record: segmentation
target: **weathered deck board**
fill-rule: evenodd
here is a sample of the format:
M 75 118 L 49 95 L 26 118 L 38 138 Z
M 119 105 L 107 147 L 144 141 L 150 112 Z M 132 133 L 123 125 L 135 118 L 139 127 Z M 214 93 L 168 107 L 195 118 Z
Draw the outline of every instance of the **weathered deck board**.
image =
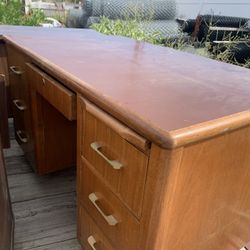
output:
M 59 194 L 72 192 L 75 191 L 75 176 L 74 172 L 70 170 L 70 171 L 56 173 L 55 175 L 38 176 L 33 173 L 29 173 L 21 174 L 17 176 L 13 175 L 8 176 L 9 185 L 12 203 L 28 200 L 36 199 Z
M 62 242 L 56 243 L 45 246 L 34 248 L 31 249 L 36 250 L 81 250 L 81 248 L 78 244 L 76 239 L 71 239 L 73 240 L 69 240 Z
M 13 139 L 10 141 L 11 147 L 10 149 L 4 149 L 4 156 L 6 157 L 19 156 L 23 156 L 23 153 L 21 149 L 16 141 L 16 140 Z
M 39 176 L 34 173 L 25 159 L 21 150 L 16 142 L 13 138 L 13 132 L 11 132 L 11 148 L 4 151 L 7 172 L 10 190 L 12 205 L 15 218 L 15 250 L 80 250 L 81 248 L 76 239 L 76 195 L 75 191 L 76 183 L 76 178 L 75 169 L 70 169 L 44 176 Z
M 6 165 L 8 166 L 6 170 L 7 170 L 7 175 L 14 175 L 19 174 L 30 173 L 32 172 L 32 168 L 30 166 L 27 162 L 24 156 L 20 155 L 21 156 L 16 156 L 6 157 L 5 160 Z
M 45 231 L 41 231 L 37 234 L 32 234 L 29 240 L 21 241 L 15 243 L 15 250 L 16 250 L 23 249 L 21 250 L 31 249 L 56 243 L 65 242 L 63 241 L 75 239 L 76 231 L 75 225 L 67 225 L 67 226 L 49 229 Z

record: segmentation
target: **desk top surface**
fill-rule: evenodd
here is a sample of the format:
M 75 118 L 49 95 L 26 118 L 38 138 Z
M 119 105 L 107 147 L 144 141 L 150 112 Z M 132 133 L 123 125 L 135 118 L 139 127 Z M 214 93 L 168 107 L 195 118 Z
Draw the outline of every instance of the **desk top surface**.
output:
M 103 35 L 91 30 L 75 29 L 55 29 L 26 27 L 0 26 L 0 32 L 7 43 L 11 43 L 41 62 L 43 66 L 67 77 L 69 86 L 88 96 L 96 97 L 105 110 L 109 110 L 121 120 L 152 140 L 166 147 L 174 147 L 181 144 L 182 137 L 194 137 L 200 133 L 211 134 L 212 130 L 224 131 L 239 126 L 250 124 L 250 70 L 190 54 L 163 47 L 137 42 L 128 38 Z

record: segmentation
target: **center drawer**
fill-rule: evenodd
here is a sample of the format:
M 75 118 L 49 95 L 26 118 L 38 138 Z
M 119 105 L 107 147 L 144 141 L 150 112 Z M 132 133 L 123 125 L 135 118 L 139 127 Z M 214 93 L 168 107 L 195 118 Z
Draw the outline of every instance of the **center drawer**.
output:
M 47 74 L 32 64 L 28 63 L 27 66 L 28 78 L 31 83 L 32 87 L 34 87 L 37 92 L 69 120 L 76 120 L 76 95 L 70 90 L 57 81 L 52 78 Z
M 140 217 L 147 169 L 148 157 L 146 153 L 142 152 L 142 146 L 147 145 L 147 141 L 93 105 L 86 101 L 84 101 L 85 107 L 83 124 L 82 155 L 90 164 L 105 183 L 126 205 L 139 219 Z

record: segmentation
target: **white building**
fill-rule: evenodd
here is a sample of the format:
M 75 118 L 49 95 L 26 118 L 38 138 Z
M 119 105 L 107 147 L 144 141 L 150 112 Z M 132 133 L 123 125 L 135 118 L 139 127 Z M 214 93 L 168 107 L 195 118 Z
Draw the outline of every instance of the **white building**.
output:
M 250 0 L 195 0 L 177 0 L 179 12 L 178 16 L 180 17 L 189 18 L 195 18 L 199 13 L 202 14 L 215 14 L 231 16 L 242 17 L 250 18 Z

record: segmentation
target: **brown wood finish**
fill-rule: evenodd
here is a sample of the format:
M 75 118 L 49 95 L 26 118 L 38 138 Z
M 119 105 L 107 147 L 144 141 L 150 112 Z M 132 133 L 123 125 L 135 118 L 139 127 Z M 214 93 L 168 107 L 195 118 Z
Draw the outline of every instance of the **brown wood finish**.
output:
M 85 103 L 85 107 L 86 111 L 96 117 L 104 123 L 118 134 L 124 139 L 136 147 L 140 150 L 146 153 L 148 153 L 148 152 L 150 148 L 150 144 L 147 140 L 136 133 L 130 129 L 126 126 L 119 122 L 115 119 L 108 115 L 97 107 L 86 100 L 82 99 Z
M 91 218 L 91 217 L 80 204 L 79 206 L 79 214 L 80 212 L 79 219 L 79 228 L 80 226 L 79 232 L 81 233 L 80 238 L 80 240 L 85 250 L 93 250 L 92 246 L 99 250 L 114 250 L 114 249 L 109 241 L 103 233 Z M 91 246 L 92 242 L 90 237 L 93 237 L 91 238 L 97 242 Z
M 180 52 L 158 46 L 138 42 L 120 37 L 102 35 L 90 30 L 77 30 L 71 29 L 50 31 L 38 28 L 10 27 L 3 27 L 4 38 L 6 42 L 25 51 L 40 66 L 50 72 L 71 89 L 80 93 L 131 128 L 148 139 L 165 148 L 173 148 L 177 146 L 175 139 L 172 135 L 173 131 L 203 123 L 204 127 L 211 124 L 205 123 L 212 120 L 215 125 L 218 119 L 224 117 L 229 123 L 233 116 L 244 111 L 248 111 L 248 119 L 244 116 L 240 118 L 243 123 L 249 123 L 249 113 L 250 103 L 249 98 L 250 86 L 249 82 L 250 76 L 249 70 L 243 68 Z M 207 137 L 199 137 L 197 129 L 197 137 L 203 140 Z M 233 129 L 237 129 L 243 124 L 238 122 L 238 126 Z
M 66 88 L 61 84 L 53 79 L 44 72 L 39 69 L 33 65 L 29 64 L 27 64 L 27 70 L 28 74 L 32 74 L 33 78 L 31 84 L 34 84 L 36 87 L 36 91 L 52 105 L 69 120 L 75 120 L 76 118 L 76 94 Z
M 30 61 L 30 59 L 25 54 L 11 46 L 7 46 L 8 64 L 9 77 L 11 93 L 11 98 L 12 100 L 17 99 L 21 99 L 27 106 L 29 103 L 29 90 L 28 92 L 29 87 L 26 81 L 25 76 L 25 63 Z
M 170 133 L 173 140 L 173 147 L 179 147 L 194 143 L 195 142 L 200 141 L 214 137 L 220 135 L 226 134 L 230 132 L 234 131 L 240 128 L 244 128 L 245 126 L 249 125 L 250 121 L 250 111 L 245 111 L 230 116 L 226 118 L 225 117 L 218 119 L 216 121 L 210 121 L 181 129 L 175 131 L 171 131 Z
M 86 107 L 83 121 L 82 154 L 85 159 L 90 163 L 104 181 L 117 196 L 133 211 L 138 218 L 141 216 L 142 200 L 143 200 L 144 188 L 146 178 L 148 157 L 121 137 L 119 132 L 126 131 L 126 135 L 131 134 L 125 138 L 131 138 L 134 143 L 138 141 L 142 143 L 143 139 L 128 129 L 123 129 L 123 126 L 96 107 L 85 101 L 81 105 Z M 117 161 L 122 164 L 121 169 L 115 169 L 101 156 L 91 147 L 93 143 L 97 143 L 101 145 L 100 150 L 108 159 Z M 143 145 L 147 145 L 145 140 Z M 112 124 L 111 127 L 107 125 Z
M 41 69 L 29 73 L 30 92 L 32 99 L 32 116 L 36 155 L 40 173 L 54 171 L 75 159 L 75 121 L 69 121 L 58 111 L 71 113 L 70 118 L 74 117 L 72 109 L 71 94 L 62 90 L 60 83 L 78 96 L 77 105 L 77 166 L 78 238 L 85 247 L 89 232 L 100 234 L 105 243 L 112 245 L 113 249 L 135 250 L 139 249 L 152 250 L 185 249 L 199 250 L 240 249 L 250 242 L 250 191 L 248 182 L 250 173 L 250 80 L 250 70 L 159 47 L 119 37 L 105 36 L 89 30 L 53 30 L 34 28 L 3 27 L 4 41 L 23 52 L 20 61 L 26 61 L 25 56 Z M 126 166 L 118 170 L 112 170 L 112 165 L 108 160 L 118 160 Z M 46 89 L 41 88 L 41 80 L 44 74 L 43 70 L 56 80 L 46 79 Z M 26 90 L 18 85 L 13 91 L 13 95 Z M 89 198 L 93 192 L 97 198 L 96 203 L 91 202 Z M 69 106 L 61 104 L 59 99 L 65 99 Z M 92 142 L 98 142 L 100 147 L 94 149 Z M 117 218 L 117 224 L 108 226 L 107 218 L 112 225 Z
M 31 88 L 32 112 L 32 116 L 33 130 L 35 141 L 36 170 L 38 174 L 42 175 L 47 173 L 74 166 L 76 163 L 76 123 L 73 121 L 69 121 L 42 97 L 37 93 L 36 89 L 33 85 Z M 31 77 L 32 80 L 32 74 L 27 77 Z
M 1 136 L 0 138 L 0 250 L 11 250 L 15 248 L 13 248 L 14 238 L 14 222 L 12 210 L 10 200 L 8 185 L 6 174 L 5 166 L 3 156 L 2 146 L 1 141 Z
M 24 152 L 26 158 L 33 167 L 34 169 L 35 167 L 34 145 L 33 132 L 31 118 L 31 102 L 30 97 L 29 84 L 26 79 L 25 63 L 30 61 L 29 57 L 28 57 L 20 51 L 16 49 L 11 46 L 7 46 L 8 61 L 9 71 L 9 76 L 11 95 L 10 94 L 11 99 L 12 109 L 14 120 L 15 133 L 16 139 Z
M 163 246 L 163 248 L 157 248 L 156 244 L 157 240 L 163 240 L 168 236 L 161 231 L 160 226 L 164 225 L 167 222 L 165 218 L 162 218 L 161 213 L 171 220 L 171 215 L 165 213 L 164 206 L 164 201 L 163 197 L 167 199 L 171 199 L 171 197 L 175 195 L 174 184 L 175 180 L 172 176 L 172 172 L 178 171 L 178 167 L 181 161 L 182 154 L 183 148 L 179 148 L 173 151 L 169 150 L 164 150 L 154 144 L 152 144 L 147 177 L 144 200 L 143 209 L 143 216 L 141 221 L 140 230 L 140 236 L 139 241 L 140 249 L 149 249 L 147 250 L 156 249 L 168 249 Z M 168 196 L 164 195 L 168 192 Z
M 5 79 L 6 93 L 7 102 L 8 112 L 9 117 L 11 117 L 12 116 L 11 105 L 10 91 L 9 76 L 8 69 L 7 54 L 6 47 L 4 42 L 0 40 L 0 74 L 2 74 L 3 75 Z
M 115 249 L 137 249 L 137 239 L 139 235 L 139 224 L 135 217 L 130 214 L 126 207 L 122 204 L 120 200 L 116 198 L 98 177 L 94 175 L 92 171 L 90 170 L 89 165 L 86 161 L 83 161 L 80 169 L 81 181 L 79 185 L 81 185 L 80 189 L 80 193 L 78 193 L 80 202 L 85 208 L 89 214 L 91 214 L 92 218 L 105 234 L 107 238 L 111 241 Z M 93 193 L 98 197 L 98 205 L 106 215 L 112 215 L 117 220 L 117 224 L 113 225 L 109 225 L 107 222 L 89 199 L 89 195 Z
M 10 145 L 9 135 L 8 126 L 8 115 L 7 98 L 6 91 L 5 78 L 4 76 L 0 74 L 0 135 L 2 143 L 3 148 L 8 148 Z
M 145 212 L 148 216 L 144 218 L 147 224 L 144 228 L 150 227 L 153 231 L 150 230 L 146 241 L 142 240 L 146 244 L 144 249 L 209 249 L 224 249 L 229 250 L 240 249 L 249 242 L 250 236 L 250 218 L 249 214 L 250 206 L 250 189 L 249 191 L 250 161 L 250 126 L 243 129 L 231 132 L 224 135 L 215 137 L 212 139 L 190 145 L 184 148 L 181 148 L 174 152 L 168 151 L 165 152 L 156 147 L 152 147 L 152 154 L 156 154 L 165 166 L 165 175 L 155 183 L 151 179 L 151 185 L 147 182 L 147 187 L 151 186 L 160 187 L 161 192 L 156 192 L 159 196 L 159 200 L 156 204 L 148 206 L 153 201 L 149 194 L 145 208 Z M 153 170 L 154 165 L 161 166 L 153 158 L 149 165 L 149 175 Z M 146 190 L 147 196 L 150 191 Z M 148 179 L 150 182 L 150 175 Z
M 80 193 L 82 192 L 81 188 L 82 178 L 81 174 L 82 156 L 82 147 L 78 145 L 82 145 L 83 131 L 83 121 L 85 118 L 85 106 L 84 106 L 80 96 L 77 93 L 77 149 L 76 147 L 77 153 L 77 161 L 76 186 L 77 202 L 78 206 L 77 213 L 77 238 L 81 244 L 82 246 L 84 243 L 84 239 L 81 238 L 86 238 L 86 236 L 83 232 L 82 226 L 81 228 L 82 223 L 80 211 Z

